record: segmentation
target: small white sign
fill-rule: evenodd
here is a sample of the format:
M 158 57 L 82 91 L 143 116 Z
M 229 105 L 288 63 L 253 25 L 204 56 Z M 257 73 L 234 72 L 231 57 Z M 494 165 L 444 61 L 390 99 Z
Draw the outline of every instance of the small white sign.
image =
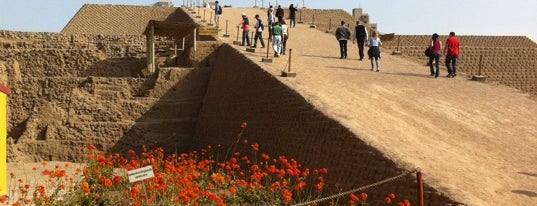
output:
M 128 172 L 128 176 L 130 183 L 131 183 L 143 180 L 154 177 L 154 174 L 152 166 L 147 166 L 145 167 L 129 171 Z

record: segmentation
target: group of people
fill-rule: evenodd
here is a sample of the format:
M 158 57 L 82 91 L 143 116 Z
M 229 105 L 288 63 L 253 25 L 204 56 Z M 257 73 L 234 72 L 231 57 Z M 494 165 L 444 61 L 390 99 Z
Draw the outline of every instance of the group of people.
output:
M 343 20 L 340 25 L 336 30 L 335 35 L 340 47 L 340 59 L 347 59 L 347 41 L 352 37 L 353 45 L 356 41 L 358 44 L 358 50 L 359 60 L 362 61 L 364 57 L 364 45 L 369 44 L 368 56 L 371 62 L 371 71 L 380 71 L 380 65 L 379 61 L 381 52 L 379 47 L 382 43 L 377 32 L 373 30 L 370 37 L 364 25 L 360 24 L 360 20 L 356 22 L 355 30 L 352 35 L 351 32 L 345 25 Z M 444 55 L 446 56 L 445 63 L 448 73 L 446 77 L 451 78 L 456 77 L 457 61 L 459 54 L 460 42 L 455 36 L 455 32 L 450 32 L 449 36 L 446 41 L 446 46 L 444 49 Z M 439 64 L 442 48 L 442 44 L 437 33 L 433 33 L 429 48 L 430 52 L 429 56 L 430 76 L 438 77 L 440 72 Z M 433 67 L 433 62 L 436 69 L 435 71 Z
M 366 27 L 357 20 L 353 33 L 345 26 L 345 22 L 342 20 L 340 26 L 335 30 L 335 35 L 340 47 L 340 59 L 347 59 L 347 41 L 352 38 L 353 44 L 357 43 L 358 49 L 359 60 L 362 61 L 364 57 L 364 46 L 368 44 L 369 48 L 367 54 L 371 64 L 371 71 L 380 72 L 380 63 L 379 61 L 381 52 L 379 47 L 383 46 L 378 33 L 373 29 L 370 36 Z M 284 11 L 279 4 L 275 12 L 272 5 L 267 9 L 268 41 L 272 40 L 272 45 L 275 58 L 285 54 L 287 41 L 289 37 L 289 30 L 284 18 Z M 261 48 L 265 48 L 265 44 L 262 35 L 265 28 L 259 14 L 255 15 L 256 22 L 254 27 L 255 31 L 253 46 L 251 46 L 249 35 L 250 29 L 250 24 L 246 13 L 242 13 L 242 22 L 238 25 L 243 29 L 241 46 L 242 44 L 256 49 L 258 40 L 261 42 Z M 457 61 L 459 53 L 460 42 L 455 36 L 455 32 L 450 32 L 444 51 L 446 58 L 445 63 L 448 73 L 446 77 L 451 78 L 456 76 Z M 439 63 L 442 49 L 442 45 L 439 39 L 439 35 L 434 32 L 429 48 L 431 52 L 429 56 L 430 75 L 438 78 L 440 71 Z M 295 27 L 296 21 L 296 13 L 298 10 L 292 3 L 289 7 L 289 15 L 290 23 L 289 27 Z M 219 27 L 219 18 L 222 12 L 222 9 L 217 0 L 215 3 L 215 18 L 216 26 Z M 433 68 L 433 61 L 435 69 Z
M 457 61 L 459 54 L 460 42 L 455 36 L 455 32 L 450 32 L 449 36 L 446 41 L 446 44 L 444 49 L 445 61 L 446 68 L 448 73 L 446 77 L 452 78 L 456 76 Z M 429 46 L 430 53 L 429 55 L 430 76 L 434 76 L 436 78 L 439 76 L 440 70 L 439 64 L 441 55 L 442 48 L 442 44 L 437 33 L 434 33 L 432 36 L 431 42 Z M 434 66 L 437 70 L 434 70 L 433 65 L 434 60 Z
M 369 44 L 369 49 L 367 53 L 369 58 L 371 62 L 371 71 L 375 71 L 375 67 L 377 72 L 380 72 L 380 65 L 379 61 L 380 57 L 380 47 L 382 43 L 377 32 L 373 30 L 371 33 L 371 36 L 368 36 L 368 32 L 364 25 L 360 24 L 360 21 L 356 21 L 356 25 L 353 33 L 345 26 L 345 22 L 342 20 L 340 26 L 336 29 L 335 34 L 337 40 L 338 40 L 340 48 L 340 59 L 347 59 L 347 42 L 352 36 L 352 40 L 353 44 L 357 42 L 358 46 L 359 53 L 359 60 L 362 61 L 364 57 L 364 45 Z
M 286 47 L 289 36 L 289 27 L 294 27 L 296 23 L 295 24 L 296 14 L 297 9 L 292 3 L 289 8 L 290 14 L 289 13 L 290 25 L 288 27 L 284 18 L 284 11 L 279 4 L 275 12 L 272 5 L 268 7 L 267 14 L 267 26 L 269 36 L 267 40 L 272 41 L 272 46 L 274 53 L 274 57 L 278 57 L 281 55 L 285 55 L 286 51 Z M 249 33 L 250 31 L 250 23 L 246 13 L 242 13 L 242 20 L 238 26 L 242 29 L 242 38 L 241 45 L 248 46 L 252 48 L 256 48 L 258 40 L 261 44 L 261 48 L 265 48 L 265 44 L 263 38 L 264 25 L 263 22 L 258 14 L 255 15 L 256 22 L 254 27 L 255 33 L 253 45 L 251 45 Z

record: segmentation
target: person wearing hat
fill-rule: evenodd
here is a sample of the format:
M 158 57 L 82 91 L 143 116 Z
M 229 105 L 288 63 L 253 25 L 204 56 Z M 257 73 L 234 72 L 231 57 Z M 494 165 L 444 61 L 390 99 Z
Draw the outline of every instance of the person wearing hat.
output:
M 241 27 L 243 31 L 242 36 L 242 41 L 241 46 L 244 46 L 246 41 L 247 44 L 245 45 L 250 46 L 249 29 L 250 31 L 249 21 L 247 16 L 246 13 L 242 13 L 242 20 L 238 27 L 240 26 Z

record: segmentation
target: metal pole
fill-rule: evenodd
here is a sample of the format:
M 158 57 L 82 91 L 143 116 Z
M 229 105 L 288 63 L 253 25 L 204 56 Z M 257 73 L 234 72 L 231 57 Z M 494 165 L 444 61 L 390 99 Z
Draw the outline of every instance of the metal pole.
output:
M 331 30 L 331 17 L 329 20 L 329 29 L 327 30 Z
M 418 201 L 417 205 L 420 206 L 424 206 L 423 191 L 423 184 L 422 173 L 418 171 L 416 175 L 417 175 L 418 197 Z
M 291 71 L 291 63 L 292 49 L 289 49 L 289 57 L 288 70 L 289 74 Z

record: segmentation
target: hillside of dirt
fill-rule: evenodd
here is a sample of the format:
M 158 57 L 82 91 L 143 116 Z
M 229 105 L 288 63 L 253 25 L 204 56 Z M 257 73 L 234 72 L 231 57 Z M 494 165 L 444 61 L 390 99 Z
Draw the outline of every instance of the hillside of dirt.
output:
M 317 108 L 340 122 L 368 143 L 382 151 L 402 167 L 409 168 L 421 168 L 425 175 L 425 181 L 459 201 L 469 205 L 537 205 L 537 101 L 528 94 L 502 85 L 470 81 L 466 75 L 460 74 L 455 78 L 445 78 L 446 72 L 444 66 L 438 79 L 429 77 L 429 67 L 390 54 L 391 50 L 382 50 L 381 72 L 370 72 L 370 61 L 358 61 L 356 44 L 349 43 L 349 59 L 339 59 L 339 47 L 334 35 L 309 28 L 309 25 L 297 24 L 296 28 L 291 28 L 288 48 L 292 49 L 292 70 L 298 74 L 296 78 L 278 77 L 282 82 L 298 91 Z M 243 52 L 247 57 L 258 62 L 269 72 L 277 76 L 289 65 L 287 55 L 274 59 L 274 63 L 264 63 L 260 62 L 266 51 L 258 49 L 255 53 Z M 242 12 L 247 13 L 251 20 L 255 14 L 263 15 L 265 11 L 260 9 L 226 8 L 226 12 L 222 17 L 222 23 L 229 19 L 230 25 L 238 25 Z M 222 38 L 229 43 L 235 40 L 235 32 L 229 32 L 231 38 Z M 244 51 L 244 47 L 235 47 Z

